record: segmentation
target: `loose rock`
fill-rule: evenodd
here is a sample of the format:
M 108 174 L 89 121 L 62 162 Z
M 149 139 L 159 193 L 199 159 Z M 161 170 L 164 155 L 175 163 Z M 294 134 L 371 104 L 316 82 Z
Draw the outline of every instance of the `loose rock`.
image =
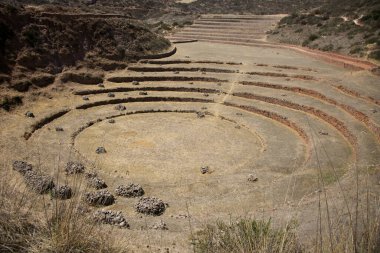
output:
M 90 205 L 96 206 L 101 205 L 106 206 L 114 204 L 115 200 L 114 196 L 107 190 L 102 190 L 94 192 L 86 193 L 84 197 L 85 201 Z
M 23 175 L 25 175 L 28 171 L 32 171 L 33 168 L 32 165 L 27 163 L 23 161 L 14 161 L 13 164 L 13 170 L 17 171 L 18 172 Z
M 123 185 L 118 186 L 115 191 L 117 195 L 129 198 L 135 197 L 139 197 L 143 195 L 144 195 L 144 191 L 142 187 L 139 184 L 135 184 L 131 183 L 125 186 Z
M 108 210 L 97 210 L 93 215 L 95 222 L 99 223 L 112 225 L 116 226 L 120 228 L 130 228 L 130 226 L 120 211 L 117 212 Z
M 258 177 L 257 176 L 253 174 L 249 174 L 248 179 L 249 182 L 254 182 L 258 181 Z
M 89 99 L 89 97 L 85 96 L 81 98 L 85 101 L 88 101 Z
M 65 130 L 61 127 L 57 127 L 54 129 L 58 132 L 61 132 Z
M 72 191 L 71 187 L 70 187 L 66 185 L 61 185 L 63 186 L 57 186 L 52 189 L 52 197 L 57 198 L 63 200 L 70 199 L 72 196 Z
M 132 85 L 139 85 L 139 82 L 138 81 L 134 81 L 133 80 Z
M 209 167 L 207 166 L 203 166 L 205 167 L 202 167 L 200 171 L 201 171 L 202 174 L 205 174 L 210 172 Z
M 197 117 L 200 118 L 204 118 L 206 114 L 203 112 L 197 112 Z
M 114 119 L 110 119 L 109 121 L 108 119 L 108 123 L 114 124 L 115 122 L 115 120 Z
M 106 96 L 111 97 L 115 97 L 115 94 L 113 93 L 108 93 L 108 95 Z
M 123 105 L 120 104 L 115 106 L 115 110 L 123 111 L 126 110 L 126 107 Z
M 29 111 L 25 113 L 25 116 L 30 118 L 34 118 L 35 117 L 33 113 Z
M 102 88 L 106 87 L 102 84 L 98 84 L 98 87 Z
M 25 172 L 24 178 L 27 185 L 29 187 L 37 193 L 42 194 L 46 193 L 53 189 L 55 185 L 54 184 L 53 179 L 49 176 L 38 173 L 32 170 Z
M 153 197 L 142 197 L 135 206 L 136 211 L 140 213 L 144 213 L 144 214 L 157 216 L 163 214 L 166 208 L 166 207 L 165 203 L 161 200 L 157 198 Z
M 99 154 L 103 154 L 107 153 L 106 149 L 103 147 L 99 147 L 96 149 L 96 153 Z
M 85 170 L 85 166 L 82 164 L 78 162 L 68 162 L 65 168 L 66 175 L 67 174 L 79 174 L 84 172 Z
M 145 91 L 141 91 L 140 93 L 139 91 L 139 95 L 147 95 L 149 94 Z
M 150 227 L 151 229 L 160 230 L 168 230 L 167 224 L 161 220 L 160 221 L 154 224 Z

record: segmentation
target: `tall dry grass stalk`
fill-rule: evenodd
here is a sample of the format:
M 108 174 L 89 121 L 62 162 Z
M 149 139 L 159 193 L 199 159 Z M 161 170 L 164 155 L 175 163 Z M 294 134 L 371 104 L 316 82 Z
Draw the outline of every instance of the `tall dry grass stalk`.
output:
M 194 243 L 195 252 L 205 252 L 236 253 L 246 252 L 265 253 L 295 253 L 302 252 L 302 248 L 298 242 L 295 231 L 295 223 L 292 222 L 281 228 L 274 228 L 271 223 L 271 219 L 266 221 L 245 218 L 243 219 L 232 220 L 228 223 L 219 220 L 215 225 L 208 225 L 202 230 L 195 234 L 191 241 Z
M 18 175 L 4 168 L 0 172 L 0 252 L 60 253 L 103 253 L 126 252 L 115 246 L 114 240 L 89 218 L 89 214 L 84 212 L 82 208 L 81 196 L 77 194 L 70 200 L 63 200 L 53 199 L 48 195 L 38 195 L 28 190 L 22 180 L 17 180 Z

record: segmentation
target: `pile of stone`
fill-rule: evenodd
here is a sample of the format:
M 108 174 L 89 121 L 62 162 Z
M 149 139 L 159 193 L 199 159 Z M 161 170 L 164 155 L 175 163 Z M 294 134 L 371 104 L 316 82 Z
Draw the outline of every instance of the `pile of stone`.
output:
M 33 168 L 32 165 L 27 163 L 23 161 L 14 161 L 13 164 L 13 170 L 17 171 L 18 172 L 23 175 L 25 175 L 27 171 L 32 171 Z
M 87 172 L 85 177 L 86 177 L 88 184 L 89 187 L 92 187 L 98 190 L 103 189 L 108 187 L 104 180 L 103 180 L 100 178 L 98 176 L 96 172 L 89 172 L 88 174 Z
M 48 176 L 49 175 L 44 175 L 41 173 L 36 172 L 32 170 L 28 170 L 24 175 L 24 178 L 27 185 L 30 188 L 37 193 L 42 194 L 43 194 L 47 193 L 53 189 L 55 185 L 54 184 L 52 177 Z
M 150 229 L 161 230 L 168 230 L 167 224 L 161 220 L 160 221 L 156 223 L 151 226 L 150 225 Z
M 71 187 L 70 187 L 66 185 L 61 185 L 63 186 L 57 186 L 53 188 L 51 194 L 53 198 L 55 198 L 63 200 L 70 199 L 72 196 L 72 191 Z
M 166 203 L 165 203 L 161 200 L 155 197 L 142 197 L 135 206 L 136 211 L 140 213 L 144 213 L 144 214 L 157 216 L 163 214 L 166 208 Z
M 78 162 L 68 162 L 65 168 L 66 175 L 67 174 L 80 174 L 84 172 L 85 170 L 85 166 L 82 164 Z
M 127 185 L 121 185 L 117 187 L 115 191 L 117 195 L 129 198 L 139 197 L 143 195 L 144 195 L 144 191 L 142 187 L 138 184 L 135 184 L 131 183 Z
M 116 226 L 120 228 L 129 228 L 130 226 L 120 211 L 117 212 L 108 210 L 97 210 L 93 215 L 94 220 L 98 223 L 107 224 Z
M 97 206 L 101 205 L 106 206 L 114 204 L 115 200 L 115 197 L 107 190 L 99 190 L 99 191 L 87 193 L 85 194 L 84 199 L 89 205 Z

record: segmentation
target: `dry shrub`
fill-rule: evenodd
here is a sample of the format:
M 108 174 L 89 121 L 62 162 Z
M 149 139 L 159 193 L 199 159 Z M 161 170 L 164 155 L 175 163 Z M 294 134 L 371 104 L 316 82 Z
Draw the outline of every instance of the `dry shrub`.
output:
M 103 253 L 123 252 L 123 250 L 116 248 L 114 243 L 109 234 L 101 231 L 99 227 L 90 219 L 88 214 L 84 212 L 81 206 L 81 198 L 80 194 L 75 195 L 71 200 L 63 200 L 53 199 L 45 195 L 38 195 L 25 189 L 23 183 L 15 183 L 14 175 L 3 171 L 1 174 L 0 197 L 0 252 L 60 253 Z
M 281 228 L 274 228 L 271 223 L 271 220 L 265 220 L 245 219 L 246 218 L 232 221 L 229 224 L 219 221 L 214 225 L 208 225 L 202 230 L 197 233 L 192 239 L 196 252 L 207 252 L 236 253 L 244 252 L 267 253 L 276 253 L 280 252 L 285 253 L 292 253 L 303 252 L 297 240 L 295 232 L 295 224 L 292 222 Z

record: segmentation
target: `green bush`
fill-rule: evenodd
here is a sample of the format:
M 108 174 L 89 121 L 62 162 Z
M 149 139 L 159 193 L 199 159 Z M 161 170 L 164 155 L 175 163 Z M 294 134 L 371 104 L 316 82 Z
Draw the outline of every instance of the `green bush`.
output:
M 360 47 L 354 47 L 354 48 L 350 50 L 350 54 L 357 54 L 361 52 L 362 50 L 362 48 Z
M 41 39 L 40 32 L 37 26 L 35 25 L 31 25 L 24 28 L 26 29 L 23 30 L 21 35 L 27 44 L 32 47 L 35 47 L 40 43 Z
M 9 28 L 9 26 L 2 22 L 0 22 L 0 51 L 4 53 L 6 41 L 13 35 L 13 31 Z
M 369 53 L 368 57 L 372 59 L 374 59 L 380 61 L 380 50 L 375 50 L 377 51 L 371 51 L 373 52 Z
M 319 36 L 315 34 L 311 34 L 308 39 L 310 41 L 314 41 L 319 38 Z
M 333 51 L 334 50 L 334 46 L 332 44 L 328 44 L 330 45 L 327 45 L 321 48 L 322 51 Z

